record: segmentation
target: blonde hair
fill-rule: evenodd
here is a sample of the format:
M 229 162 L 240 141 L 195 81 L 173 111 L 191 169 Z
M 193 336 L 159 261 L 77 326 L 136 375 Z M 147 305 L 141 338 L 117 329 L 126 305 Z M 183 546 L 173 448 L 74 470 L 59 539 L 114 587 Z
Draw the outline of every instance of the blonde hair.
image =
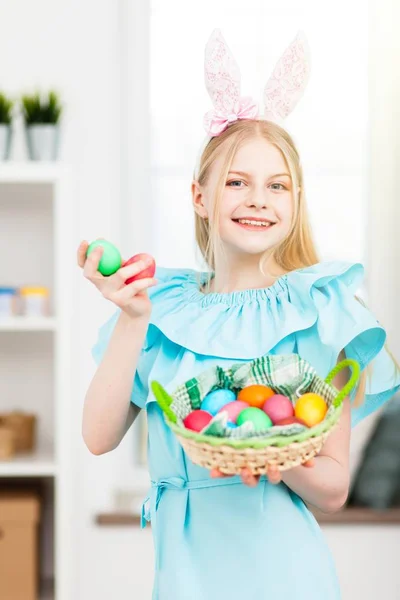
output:
M 213 217 L 209 222 L 195 213 L 195 230 L 196 240 L 203 257 L 210 268 L 215 269 L 215 259 L 216 247 L 220 244 L 217 227 L 219 219 L 219 206 L 221 197 L 232 161 L 238 149 L 245 141 L 255 137 L 262 137 L 278 149 L 286 162 L 292 181 L 294 205 L 293 217 L 290 232 L 280 245 L 271 251 L 278 267 L 284 272 L 288 272 L 315 264 L 319 260 L 312 236 L 306 209 L 302 169 L 298 152 L 292 139 L 287 132 L 276 124 L 268 121 L 254 120 L 242 121 L 233 124 L 220 136 L 211 138 L 201 156 L 197 180 L 201 187 L 206 185 L 211 167 L 220 152 L 226 150 L 225 156 L 217 186 L 213 210 Z M 266 255 L 264 255 L 261 262 L 265 261 Z
M 314 242 L 306 206 L 303 173 L 299 154 L 292 138 L 283 128 L 273 122 L 260 120 L 242 120 L 232 124 L 219 136 L 211 138 L 202 153 L 197 173 L 195 176 L 200 186 L 206 186 L 212 165 L 221 153 L 225 151 L 225 157 L 217 184 L 213 207 L 213 219 L 207 220 L 195 213 L 195 234 L 197 243 L 204 259 L 211 270 L 215 270 L 215 258 L 217 247 L 222 248 L 218 230 L 220 200 L 225 186 L 228 173 L 233 159 L 240 146 L 247 140 L 259 137 L 263 138 L 279 150 L 285 161 L 292 180 L 293 200 L 294 206 L 292 224 L 289 232 L 285 239 L 276 247 L 264 254 L 259 265 L 262 271 L 264 262 L 267 257 L 272 257 L 276 265 L 285 273 L 319 263 L 319 258 Z M 371 374 L 370 367 L 361 375 L 354 402 L 355 407 L 362 403 L 365 394 L 367 377 Z

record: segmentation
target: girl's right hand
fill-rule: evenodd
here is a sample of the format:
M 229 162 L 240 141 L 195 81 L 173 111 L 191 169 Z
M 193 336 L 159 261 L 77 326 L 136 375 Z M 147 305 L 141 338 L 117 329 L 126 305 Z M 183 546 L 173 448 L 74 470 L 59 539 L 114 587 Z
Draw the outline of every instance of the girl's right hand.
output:
M 148 288 L 156 285 L 157 280 L 153 278 L 140 279 L 126 285 L 125 282 L 128 278 L 136 275 L 151 264 L 144 261 L 138 261 L 125 267 L 121 267 L 117 272 L 110 276 L 105 277 L 98 271 L 98 267 L 103 250 L 100 246 L 96 248 L 86 257 L 87 250 L 89 245 L 87 241 L 83 241 L 79 246 L 77 252 L 77 260 L 79 267 L 83 268 L 83 273 L 86 278 L 94 284 L 104 297 L 112 302 L 128 315 L 131 318 L 149 317 L 151 312 L 151 302 L 146 292 Z

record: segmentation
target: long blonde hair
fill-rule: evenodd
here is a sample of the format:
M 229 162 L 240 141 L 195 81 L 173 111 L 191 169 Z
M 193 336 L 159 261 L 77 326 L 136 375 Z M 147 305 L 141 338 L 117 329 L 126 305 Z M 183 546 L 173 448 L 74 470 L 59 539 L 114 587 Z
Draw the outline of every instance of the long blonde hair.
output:
M 262 137 L 279 150 L 284 158 L 292 180 L 293 199 L 294 207 L 291 228 L 286 238 L 270 252 L 262 257 L 260 265 L 261 270 L 265 258 L 272 256 L 276 265 L 285 273 L 298 269 L 314 265 L 320 261 L 314 242 L 306 206 L 303 172 L 299 154 L 292 138 L 283 128 L 273 122 L 260 120 L 242 120 L 232 124 L 219 136 L 211 138 L 202 153 L 195 178 L 201 186 L 206 186 L 212 165 L 221 152 L 225 152 L 225 157 L 217 184 L 213 207 L 213 219 L 207 220 L 195 213 L 195 234 L 197 243 L 204 259 L 211 270 L 215 270 L 215 257 L 217 246 L 221 246 L 218 230 L 220 201 L 232 161 L 238 149 L 245 141 L 257 137 Z M 354 402 L 355 407 L 362 403 L 365 394 L 367 377 L 371 372 L 369 366 L 360 379 Z
M 262 137 L 279 150 L 286 162 L 292 180 L 294 207 L 291 229 L 288 235 L 279 246 L 273 249 L 272 253 L 276 264 L 284 272 L 288 272 L 315 264 L 320 261 L 313 240 L 306 207 L 302 169 L 299 154 L 293 141 L 287 132 L 278 125 L 270 121 L 254 120 L 242 120 L 230 125 L 221 136 L 211 138 L 202 154 L 196 179 L 201 186 L 206 185 L 212 164 L 219 155 L 221 151 L 225 151 L 225 158 L 217 185 L 213 211 L 213 218 L 209 221 L 195 214 L 195 228 L 196 240 L 205 261 L 211 270 L 215 268 L 215 253 L 219 240 L 217 225 L 219 218 L 219 206 L 221 197 L 232 161 L 239 147 L 246 141 L 255 137 Z

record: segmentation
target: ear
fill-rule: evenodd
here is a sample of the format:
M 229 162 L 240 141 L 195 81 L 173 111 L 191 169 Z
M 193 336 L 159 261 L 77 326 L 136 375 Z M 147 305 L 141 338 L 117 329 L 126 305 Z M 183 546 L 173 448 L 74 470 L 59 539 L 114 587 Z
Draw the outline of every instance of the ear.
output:
M 192 195 L 192 199 L 193 207 L 195 211 L 200 217 L 204 219 L 208 219 L 208 212 L 206 207 L 204 203 L 204 194 L 203 189 L 200 185 L 197 180 L 193 180 L 191 187 Z

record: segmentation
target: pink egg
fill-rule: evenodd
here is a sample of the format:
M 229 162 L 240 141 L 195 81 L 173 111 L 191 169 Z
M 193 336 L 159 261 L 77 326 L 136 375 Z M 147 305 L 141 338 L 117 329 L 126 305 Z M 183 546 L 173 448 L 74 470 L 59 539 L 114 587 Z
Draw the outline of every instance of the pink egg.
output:
M 183 421 L 186 428 L 194 431 L 199 432 L 208 425 L 212 418 L 211 414 L 203 410 L 199 409 L 200 410 L 195 410 L 190 413 Z
M 271 420 L 274 425 L 278 422 L 294 415 L 294 408 L 290 399 L 285 396 L 277 394 L 268 399 L 263 406 L 263 411 L 269 416 Z
M 221 408 L 218 412 L 228 412 L 228 420 L 233 423 L 236 423 L 239 413 L 250 406 L 244 401 L 235 400 L 235 401 L 230 402 Z

